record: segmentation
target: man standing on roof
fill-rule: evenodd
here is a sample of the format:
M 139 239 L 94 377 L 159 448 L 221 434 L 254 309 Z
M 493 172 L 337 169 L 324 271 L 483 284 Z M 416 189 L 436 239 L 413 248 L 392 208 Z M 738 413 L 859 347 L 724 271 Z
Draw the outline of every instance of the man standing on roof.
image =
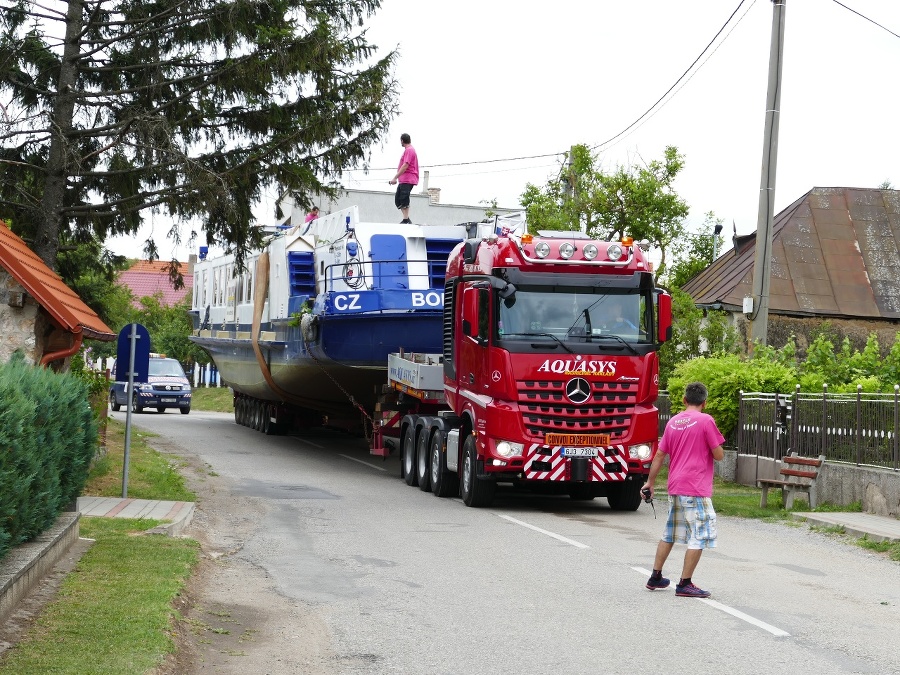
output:
M 397 172 L 394 178 L 389 181 L 390 185 L 398 184 L 395 196 L 395 205 L 401 211 L 403 218 L 400 224 L 412 224 L 409 218 L 410 196 L 413 187 L 418 183 L 419 175 L 419 166 L 416 152 L 411 143 L 411 136 L 404 132 L 401 136 L 401 143 L 404 149 Z

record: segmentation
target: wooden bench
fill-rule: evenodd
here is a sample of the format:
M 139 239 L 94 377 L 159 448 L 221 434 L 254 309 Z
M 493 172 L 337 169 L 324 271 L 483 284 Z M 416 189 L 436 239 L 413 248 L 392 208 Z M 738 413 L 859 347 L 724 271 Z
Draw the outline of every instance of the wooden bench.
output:
M 760 503 L 760 508 L 765 508 L 767 504 L 767 495 L 769 488 L 781 488 L 783 508 L 790 509 L 793 505 L 795 492 L 807 492 L 810 509 L 815 508 L 817 504 L 816 487 L 820 470 L 825 461 L 825 456 L 821 455 L 816 459 L 797 456 L 794 452 L 781 459 L 781 464 L 780 474 L 785 478 L 779 479 L 757 479 L 757 485 L 762 489 Z

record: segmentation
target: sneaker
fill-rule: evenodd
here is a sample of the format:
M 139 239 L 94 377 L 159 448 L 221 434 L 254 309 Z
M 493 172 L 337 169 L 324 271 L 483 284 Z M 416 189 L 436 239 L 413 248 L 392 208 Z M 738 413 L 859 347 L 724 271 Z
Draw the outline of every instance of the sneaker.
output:
M 676 596 L 684 597 L 707 598 L 712 594 L 708 591 L 703 590 L 691 583 L 683 586 L 676 585 Z
M 401 220 L 400 224 L 412 224 L 412 221 L 409 219 L 405 219 Z
M 670 579 L 661 576 L 657 577 L 651 576 L 648 580 L 646 584 L 646 588 L 653 590 L 663 589 L 667 588 L 670 584 Z

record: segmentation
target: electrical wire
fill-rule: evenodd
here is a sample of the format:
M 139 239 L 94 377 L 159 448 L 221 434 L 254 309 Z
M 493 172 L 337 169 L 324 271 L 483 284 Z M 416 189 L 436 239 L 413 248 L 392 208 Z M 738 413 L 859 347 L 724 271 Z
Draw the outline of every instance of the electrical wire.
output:
M 900 35 L 892 31 L 879 23 L 857 11 L 849 7 L 843 3 L 838 0 L 832 0 L 837 4 L 845 9 L 870 22 L 894 36 L 900 38 Z
M 628 131 L 651 113 L 668 95 L 683 80 L 715 42 L 732 20 L 746 0 L 741 0 L 737 6 L 726 21 L 703 50 L 682 74 L 657 101 L 652 104 L 645 112 L 624 129 L 615 135 L 608 139 L 591 147 L 591 150 L 596 150 L 608 145 Z

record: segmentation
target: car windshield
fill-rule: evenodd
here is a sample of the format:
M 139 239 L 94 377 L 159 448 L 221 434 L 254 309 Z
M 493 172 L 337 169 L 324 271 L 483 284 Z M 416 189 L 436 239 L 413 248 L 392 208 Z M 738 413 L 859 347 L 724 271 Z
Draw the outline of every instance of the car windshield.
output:
M 161 359 L 151 358 L 149 364 L 149 376 L 154 376 L 161 377 L 165 376 L 172 377 L 185 377 L 183 370 L 177 360 L 173 359 Z
M 629 342 L 649 342 L 647 303 L 644 296 L 637 293 L 623 294 L 598 294 L 592 289 L 557 288 L 553 289 L 518 289 L 512 302 L 500 301 L 500 320 L 498 331 L 500 339 L 530 339 L 536 334 L 546 334 L 561 339 L 621 338 Z

